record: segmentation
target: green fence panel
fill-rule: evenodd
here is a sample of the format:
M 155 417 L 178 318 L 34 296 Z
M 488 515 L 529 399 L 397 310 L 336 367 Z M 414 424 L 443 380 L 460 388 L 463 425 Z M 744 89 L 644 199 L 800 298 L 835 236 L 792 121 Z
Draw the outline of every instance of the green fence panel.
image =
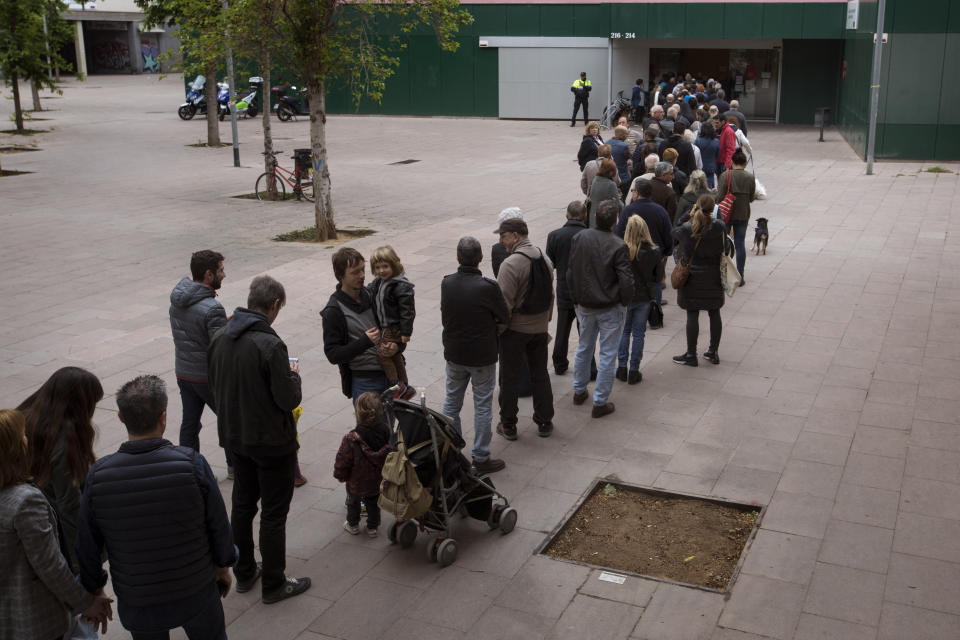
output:
M 845 29 L 846 13 L 846 5 L 839 3 L 813 3 L 803 5 L 802 11 L 803 15 L 802 20 L 803 38 L 820 39 L 843 38 Z
M 540 10 L 539 6 L 533 5 L 508 5 L 506 8 L 506 31 L 505 35 L 512 36 L 540 36 Z
M 574 5 L 574 36 L 581 37 L 608 37 L 611 31 L 610 6 L 601 4 L 594 5 Z
M 721 27 L 724 23 L 724 17 L 725 9 L 723 4 L 697 4 L 687 3 L 685 7 L 686 21 L 685 25 L 684 36 L 690 38 L 714 38 L 720 35 Z
M 763 30 L 763 6 L 755 3 L 726 3 L 723 5 L 724 11 L 723 28 L 722 33 L 717 33 L 717 37 L 736 38 L 754 38 L 759 37 Z
M 643 4 L 613 4 L 610 10 L 611 12 L 610 27 L 612 31 L 631 32 L 635 34 L 637 38 L 642 38 L 651 37 L 648 31 L 648 7 L 651 5 Z
M 803 16 L 803 5 L 793 3 L 787 4 L 775 4 L 767 3 L 763 5 L 763 38 L 803 38 L 802 20 Z

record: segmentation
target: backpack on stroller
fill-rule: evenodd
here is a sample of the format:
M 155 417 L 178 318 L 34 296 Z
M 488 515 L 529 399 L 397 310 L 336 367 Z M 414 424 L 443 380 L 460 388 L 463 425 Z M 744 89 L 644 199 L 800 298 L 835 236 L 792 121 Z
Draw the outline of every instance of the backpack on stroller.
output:
M 390 466 L 384 468 L 380 506 L 398 518 L 388 529 L 389 540 L 406 548 L 412 546 L 419 531 L 428 530 L 439 532 L 427 545 L 427 558 L 445 567 L 453 563 L 457 554 L 456 542 L 450 535 L 452 516 L 458 514 L 486 522 L 490 529 L 499 529 L 504 534 L 511 532 L 517 524 L 517 513 L 505 497 L 499 494 L 489 478 L 477 475 L 470 462 L 460 451 L 465 445 L 449 417 L 427 408 L 424 396 L 416 403 L 391 398 L 392 389 L 381 395 L 391 432 L 391 444 L 396 450 Z M 424 508 L 425 495 L 431 496 L 429 506 Z M 415 472 L 416 479 L 405 475 L 411 470 Z

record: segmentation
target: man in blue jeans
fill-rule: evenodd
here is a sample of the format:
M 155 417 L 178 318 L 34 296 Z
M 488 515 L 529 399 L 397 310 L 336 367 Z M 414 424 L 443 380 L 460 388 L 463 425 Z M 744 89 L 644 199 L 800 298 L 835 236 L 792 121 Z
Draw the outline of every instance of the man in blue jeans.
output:
M 175 349 L 175 373 L 182 403 L 182 420 L 179 433 L 179 444 L 199 452 L 199 433 L 202 427 L 201 416 L 205 406 L 216 412 L 215 402 L 208 385 L 207 366 L 207 351 L 213 334 L 227 322 L 225 310 L 215 298 L 225 276 L 223 254 L 210 250 L 202 250 L 192 254 L 190 265 L 192 278 L 183 277 L 171 292 L 169 314 Z M 226 452 L 228 478 L 232 478 L 232 463 L 230 453 Z
M 475 238 L 468 236 L 460 239 L 457 247 L 458 271 L 445 277 L 442 282 L 440 303 L 443 329 L 442 338 L 446 363 L 446 392 L 443 409 L 444 414 L 453 418 L 457 431 L 462 433 L 459 415 L 468 383 L 472 386 L 474 402 L 474 444 L 472 452 L 473 464 L 479 474 L 489 474 L 503 469 L 506 465 L 501 459 L 490 458 L 490 449 L 493 401 L 498 357 L 498 325 L 506 325 L 509 320 L 509 313 L 500 288 L 496 281 L 483 277 L 478 267 L 483 257 L 480 242 Z
M 619 211 L 616 202 L 604 201 L 597 210 L 597 229 L 587 229 L 574 236 L 571 245 L 567 281 L 571 297 L 576 305 L 580 329 L 580 338 L 574 365 L 574 405 L 584 404 L 588 396 L 586 388 L 590 377 L 590 360 L 599 341 L 598 371 L 593 400 L 592 417 L 599 418 L 614 412 L 615 406 L 609 399 L 613 384 L 625 306 L 630 303 L 634 292 L 634 284 L 628 249 L 625 243 L 613 233 Z

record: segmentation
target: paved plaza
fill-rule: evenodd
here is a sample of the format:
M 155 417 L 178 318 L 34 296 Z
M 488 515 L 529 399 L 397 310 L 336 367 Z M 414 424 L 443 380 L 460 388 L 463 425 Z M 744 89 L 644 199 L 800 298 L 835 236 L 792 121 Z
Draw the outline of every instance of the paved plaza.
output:
M 332 476 L 334 454 L 352 419 L 350 401 L 341 394 L 338 370 L 323 357 L 319 312 L 335 287 L 328 246 L 273 242 L 273 235 L 312 224 L 313 206 L 231 198 L 249 192 L 262 169 L 260 119 L 240 122 L 242 168 L 233 168 L 231 150 L 187 146 L 206 139 L 203 120 L 183 122 L 175 114 L 183 96 L 181 77 L 113 76 L 71 81 L 32 127 L 51 130 L 29 138 L 0 134 L 0 145 L 37 145 L 39 152 L 2 155 L 3 168 L 34 172 L 0 181 L 0 407 L 14 407 L 60 366 L 77 365 L 97 373 L 107 393 L 96 414 L 98 456 L 115 451 L 126 433 L 116 414 L 113 391 L 139 373 L 159 373 L 170 387 L 167 437 L 176 442 L 181 412 L 167 311 L 171 288 L 186 274 L 191 252 L 208 247 L 224 253 L 227 277 L 219 297 L 227 311 L 244 304 L 251 277 L 267 272 L 286 285 L 288 301 L 274 327 L 300 361 L 304 393 L 300 461 L 310 484 L 296 490 L 287 527 L 288 573 L 314 579 L 306 595 L 265 607 L 257 590 L 225 599 L 229 638 L 282 640 L 615 638 L 745 640 L 752 638 L 911 639 L 960 637 L 960 204 L 957 173 L 926 173 L 927 164 L 883 162 L 872 176 L 834 129 L 819 144 L 815 128 L 751 125 L 758 174 L 771 196 L 752 211 L 771 220 L 768 255 L 746 258 L 747 285 L 725 303 L 719 366 L 677 367 L 670 359 L 685 350 L 684 317 L 671 290 L 663 330 L 647 332 L 640 386 L 614 383 L 615 414 L 593 421 L 589 405 L 572 405 L 572 374 L 552 377 L 557 412 L 553 437 L 537 438 L 529 399 L 521 401 L 520 439 L 511 443 L 494 435 L 493 454 L 508 463 L 493 479 L 519 512 L 518 529 L 505 537 L 474 520 L 456 520 L 459 560 L 446 570 L 425 561 L 423 537 L 409 551 L 342 530 L 344 490 Z M 442 404 L 443 372 L 439 299 L 441 277 L 456 270 L 455 241 L 468 233 L 492 246 L 497 212 L 510 205 L 523 208 L 535 245 L 563 223 L 566 203 L 582 197 L 575 157 L 581 133 L 562 122 L 331 116 L 328 121 L 331 171 L 339 226 L 375 229 L 375 235 L 350 243 L 366 255 L 383 243 L 394 245 L 416 287 L 418 315 L 407 354 L 411 381 L 436 409 Z M 595 478 L 610 475 L 635 484 L 767 506 L 733 591 L 726 595 L 631 577 L 622 585 L 599 581 L 595 570 L 533 554 Z M 200 446 L 216 473 L 229 508 L 231 490 L 211 413 L 206 412 Z M 294 148 L 309 146 L 307 118 L 272 128 L 285 167 Z M 116 618 L 106 637 L 126 637 Z M 2 100 L 0 116 L 7 121 L 13 101 Z M 465 426 L 473 423 L 469 398 L 463 412 Z

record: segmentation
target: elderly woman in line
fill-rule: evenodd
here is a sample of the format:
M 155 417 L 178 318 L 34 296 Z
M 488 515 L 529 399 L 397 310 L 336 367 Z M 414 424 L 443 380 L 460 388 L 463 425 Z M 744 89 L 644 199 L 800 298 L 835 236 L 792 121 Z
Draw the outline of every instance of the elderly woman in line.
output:
M 620 192 L 615 181 L 617 170 L 616 165 L 612 159 L 604 158 L 590 189 L 590 195 L 587 200 L 588 212 L 588 228 L 596 228 L 596 212 L 600 203 L 611 198 L 617 203 L 619 210 L 624 206 L 620 196 Z
M 585 165 L 580 180 L 581 191 L 589 198 L 591 185 L 599 170 L 601 163 L 604 158 L 612 159 L 610 145 L 604 144 L 598 147 L 598 158 L 590 161 Z M 620 177 L 618 172 L 615 179 L 618 187 L 620 186 Z
M 581 172 L 586 164 L 586 163 L 597 158 L 598 148 L 604 143 L 599 134 L 600 129 L 598 123 L 594 121 L 586 125 L 577 158 Z

